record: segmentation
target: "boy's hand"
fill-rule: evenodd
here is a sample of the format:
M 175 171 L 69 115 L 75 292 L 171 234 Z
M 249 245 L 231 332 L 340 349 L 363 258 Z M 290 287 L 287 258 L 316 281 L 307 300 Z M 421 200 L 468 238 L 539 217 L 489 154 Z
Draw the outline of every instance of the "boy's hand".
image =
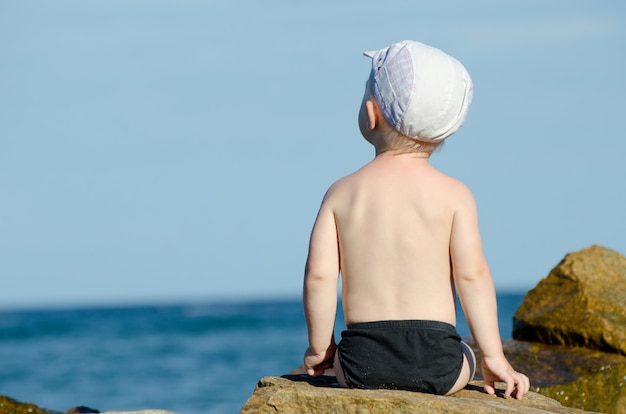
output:
M 331 343 L 325 352 L 317 354 L 312 351 L 310 347 L 306 350 L 304 357 L 304 366 L 308 375 L 315 376 L 322 375 L 326 369 L 333 367 L 336 348 L 335 343 Z
M 506 383 L 505 397 L 510 397 L 514 392 L 516 399 L 521 399 L 529 392 L 530 386 L 529 378 L 525 375 L 514 370 L 504 356 L 500 358 L 482 358 L 482 374 L 485 382 L 484 387 L 485 391 L 489 394 L 495 394 L 495 382 L 500 381 Z

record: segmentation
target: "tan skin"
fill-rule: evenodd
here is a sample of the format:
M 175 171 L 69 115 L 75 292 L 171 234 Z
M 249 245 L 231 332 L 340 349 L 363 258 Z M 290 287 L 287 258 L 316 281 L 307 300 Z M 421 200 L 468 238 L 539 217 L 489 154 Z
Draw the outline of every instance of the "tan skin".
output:
M 514 370 L 504 356 L 498 329 L 495 291 L 490 271 L 483 253 L 475 203 L 471 192 L 460 182 L 439 172 L 429 164 L 429 154 L 422 152 L 405 153 L 385 146 L 382 137 L 390 128 L 382 116 L 376 102 L 365 96 L 359 116 L 359 123 L 362 134 L 376 148 L 376 157 L 358 171 L 338 181 L 330 187 L 320 208 L 311 236 L 304 283 L 304 304 L 309 336 L 309 347 L 305 353 L 304 364 L 309 375 L 318 376 L 334 366 L 339 385 L 346 386 L 336 352 L 333 336 L 339 277 L 341 273 L 343 307 L 346 324 L 371 321 L 423 319 L 442 321 L 456 326 L 455 285 L 474 339 L 482 354 L 482 373 L 485 380 L 484 389 L 489 394 L 495 394 L 494 382 L 499 381 L 506 383 L 505 396 L 513 395 L 520 399 L 529 392 L 530 383 L 526 376 Z M 461 390 L 470 380 L 472 368 L 465 354 L 460 378 L 447 394 Z

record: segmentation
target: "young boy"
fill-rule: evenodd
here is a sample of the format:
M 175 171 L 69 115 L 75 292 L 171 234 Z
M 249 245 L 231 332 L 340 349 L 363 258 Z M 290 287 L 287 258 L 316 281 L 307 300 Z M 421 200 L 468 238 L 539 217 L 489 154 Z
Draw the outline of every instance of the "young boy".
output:
M 309 347 L 305 353 L 304 364 L 308 374 L 316 376 L 333 367 L 339 384 L 344 387 L 405 389 L 443 395 L 453 393 L 463 388 L 473 376 L 474 356 L 470 348 L 462 342 L 456 331 L 455 291 L 458 292 L 473 337 L 482 354 L 482 372 L 487 393 L 494 394 L 494 381 L 506 382 L 505 395 L 521 399 L 529 390 L 529 378 L 514 370 L 504 356 L 498 329 L 495 290 L 482 249 L 475 202 L 471 193 L 462 183 L 439 172 L 428 163 L 429 156 L 443 140 L 458 130 L 464 122 L 472 96 L 472 82 L 464 67 L 456 60 L 439 50 L 414 41 L 404 41 L 365 55 L 372 58 L 372 68 L 358 118 L 361 134 L 376 148 L 375 158 L 359 170 L 333 184 L 325 195 L 312 231 L 304 281 L 304 305 L 309 337 Z M 342 302 L 347 327 L 338 346 L 335 345 L 333 331 L 340 273 L 342 281 Z

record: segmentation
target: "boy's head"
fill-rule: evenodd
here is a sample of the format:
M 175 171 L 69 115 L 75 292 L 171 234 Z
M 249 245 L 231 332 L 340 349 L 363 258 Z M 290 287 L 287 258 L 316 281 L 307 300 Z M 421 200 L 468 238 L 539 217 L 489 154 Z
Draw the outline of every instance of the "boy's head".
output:
M 369 94 L 377 104 L 384 118 L 393 129 L 404 136 L 421 143 L 434 148 L 461 127 L 465 119 L 471 102 L 473 88 L 471 78 L 461 63 L 440 50 L 415 41 L 401 41 L 378 51 L 366 52 L 365 55 L 372 58 L 372 69 L 367 83 L 366 98 Z

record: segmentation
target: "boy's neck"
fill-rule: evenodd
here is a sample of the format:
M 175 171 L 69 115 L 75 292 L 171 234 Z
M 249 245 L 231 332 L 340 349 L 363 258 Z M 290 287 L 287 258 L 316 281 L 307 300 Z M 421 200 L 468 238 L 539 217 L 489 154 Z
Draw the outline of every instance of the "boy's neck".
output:
M 409 158 L 421 159 L 428 160 L 431 154 L 427 152 L 421 151 L 413 151 L 405 149 L 401 149 L 383 148 L 375 147 L 376 152 L 375 157 L 388 156 L 401 156 L 399 155 L 405 156 Z

